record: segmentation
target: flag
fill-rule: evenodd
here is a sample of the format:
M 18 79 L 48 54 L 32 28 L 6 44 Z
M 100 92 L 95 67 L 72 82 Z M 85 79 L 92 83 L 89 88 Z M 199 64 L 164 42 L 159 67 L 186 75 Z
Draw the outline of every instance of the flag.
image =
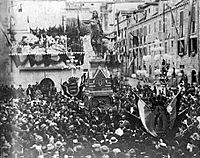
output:
M 167 107 L 167 111 L 169 114 L 169 129 L 172 129 L 173 127 L 178 114 L 179 106 L 179 102 L 181 98 L 181 92 L 180 90 L 176 96 L 175 96 Z
M 78 36 L 80 36 L 80 23 L 79 14 L 77 14 L 77 26 Z
M 12 44 L 8 36 L 3 27 L 2 23 L 0 21 L 0 29 L 5 37 L 7 42 L 9 46 L 12 46 Z
M 139 113 L 140 119 L 142 123 L 142 124 L 147 132 L 153 136 L 156 137 L 158 136 L 155 130 L 155 115 L 153 111 L 151 110 L 150 109 L 148 105 L 140 98 L 135 93 L 135 97 L 136 103 L 137 104 Z
M 176 24 L 174 16 L 172 11 L 172 7 L 168 5 L 168 6 L 170 9 L 171 16 L 173 27 L 174 25 L 176 33 L 178 37 L 179 39 L 180 37 L 179 32 L 177 27 Z M 182 42 L 180 42 L 182 48 L 184 49 L 184 44 L 183 46 Z
M 191 30 L 192 21 L 193 17 L 194 14 L 192 13 L 194 12 L 193 9 L 194 9 L 193 4 L 193 0 L 190 0 L 189 3 L 189 17 L 187 34 L 186 39 L 186 45 L 185 49 L 186 53 L 189 52 L 189 45 L 188 47 L 189 43 Z
M 141 121 L 146 131 L 153 136 L 156 137 L 158 136 L 155 130 L 154 122 L 155 124 L 154 112 L 148 108 L 147 104 L 142 100 L 140 98 L 138 101 L 138 108 Z

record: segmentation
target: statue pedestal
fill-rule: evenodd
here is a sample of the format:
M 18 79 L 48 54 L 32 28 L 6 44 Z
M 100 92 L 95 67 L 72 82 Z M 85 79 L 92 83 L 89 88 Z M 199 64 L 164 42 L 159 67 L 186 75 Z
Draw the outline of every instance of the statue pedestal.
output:
M 111 83 L 110 74 L 105 64 L 105 60 L 100 57 L 96 57 L 96 56 L 89 61 L 90 65 L 89 73 L 88 78 L 86 85 L 84 95 L 85 93 L 85 100 L 86 106 L 88 106 L 90 110 L 99 106 L 103 106 L 103 108 L 110 108 L 111 104 L 111 100 L 113 92 L 112 88 L 111 87 Z
M 105 68 L 105 60 L 99 57 L 95 56 L 93 57 L 95 58 L 93 58 L 89 61 L 90 65 L 90 73 L 91 71 L 93 75 L 99 67 L 99 66 L 103 68 Z

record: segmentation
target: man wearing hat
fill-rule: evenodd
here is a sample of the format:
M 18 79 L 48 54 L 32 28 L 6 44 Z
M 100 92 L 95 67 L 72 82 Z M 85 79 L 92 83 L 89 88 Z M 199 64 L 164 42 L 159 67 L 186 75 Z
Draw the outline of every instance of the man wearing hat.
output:
M 33 89 L 29 83 L 27 90 L 26 88 L 26 94 L 32 101 L 33 97 Z
M 104 145 L 100 147 L 101 153 L 102 153 L 102 157 L 105 157 L 103 158 L 108 157 L 109 151 L 110 153 L 108 146 Z
M 96 143 L 92 145 L 93 151 L 93 157 L 97 157 L 97 158 L 101 156 L 102 156 L 101 149 L 101 145 L 97 143 Z

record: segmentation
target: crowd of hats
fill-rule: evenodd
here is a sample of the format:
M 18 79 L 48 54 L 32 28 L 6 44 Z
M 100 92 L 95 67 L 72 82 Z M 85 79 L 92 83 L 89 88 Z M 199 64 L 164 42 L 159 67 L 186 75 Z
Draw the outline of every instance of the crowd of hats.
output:
M 133 106 L 136 111 L 136 106 L 134 102 L 134 97 L 132 97 L 132 89 L 121 90 L 120 92 L 116 92 L 113 97 L 113 109 L 108 109 L 94 108 L 91 112 L 84 106 L 84 102 L 75 98 L 68 98 L 57 92 L 50 101 L 48 98 L 35 100 L 25 99 L 14 99 L 6 102 L 2 102 L 0 106 L 0 140 L 1 154 L 5 157 L 19 156 L 38 158 L 45 157 L 49 158 L 54 157 L 92 157 L 102 158 L 147 157 L 152 158 L 173 157 L 200 157 L 199 153 L 200 143 L 200 128 L 199 124 L 200 118 L 199 116 L 200 112 L 199 100 L 200 96 L 200 90 L 196 87 L 191 87 L 184 95 L 182 98 L 182 107 L 190 107 L 187 118 L 183 120 L 176 132 L 175 138 L 171 139 L 164 139 L 152 137 L 144 131 L 142 127 L 136 127 L 132 128 L 125 112 Z

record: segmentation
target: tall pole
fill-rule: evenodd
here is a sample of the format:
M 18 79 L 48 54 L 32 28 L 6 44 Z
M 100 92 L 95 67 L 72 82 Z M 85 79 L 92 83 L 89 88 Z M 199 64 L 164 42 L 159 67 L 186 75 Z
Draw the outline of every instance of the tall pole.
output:
M 200 84 L 200 48 L 199 50 L 200 38 L 199 40 L 200 36 L 199 33 L 200 33 L 199 29 L 200 25 L 199 22 L 200 24 L 199 19 L 200 21 L 199 15 L 200 11 L 199 13 L 199 0 L 197 0 L 197 48 L 198 62 L 198 84 Z

